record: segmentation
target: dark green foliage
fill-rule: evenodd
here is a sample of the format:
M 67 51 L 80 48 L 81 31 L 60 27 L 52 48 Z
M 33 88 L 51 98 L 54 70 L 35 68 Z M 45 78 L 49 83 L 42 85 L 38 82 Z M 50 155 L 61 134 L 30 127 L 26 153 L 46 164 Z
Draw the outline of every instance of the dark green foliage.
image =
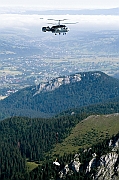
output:
M 69 115 L 73 112 L 77 114 L 78 113 L 83 113 L 83 112 L 87 113 L 91 115 L 94 114 L 94 115 L 97 114 L 109 114 L 118 113 L 119 111 L 119 96 L 115 98 L 114 98 L 111 100 L 109 100 L 103 103 L 94 104 L 92 105 L 86 106 L 79 108 L 70 109 L 59 114 L 58 116 L 63 116 L 61 115 L 65 116 L 63 115 Z
M 92 146 L 90 150 L 88 148 L 88 150 L 84 152 L 84 149 L 81 149 L 79 150 L 80 154 L 80 161 L 81 163 L 80 170 L 81 171 L 77 172 L 71 170 L 67 175 L 65 175 L 63 179 L 70 180 L 92 180 L 92 174 L 95 178 L 96 170 L 96 169 L 98 165 L 98 161 L 101 156 L 102 155 L 106 154 L 110 152 L 109 143 L 109 139 L 108 139 L 106 140 L 105 140 L 101 143 L 97 143 L 96 145 Z M 59 171 L 63 169 L 65 165 L 70 163 L 72 160 L 74 156 L 74 154 L 65 154 L 61 157 L 58 157 L 58 163 L 59 161 L 61 165 L 60 168 L 53 165 L 54 164 L 50 161 L 45 163 L 41 166 L 40 166 L 33 171 L 31 172 L 29 176 L 31 177 L 30 180 L 35 180 L 40 179 L 47 180 L 51 179 L 56 180 L 60 180 L 59 175 Z M 90 172 L 86 172 L 86 168 L 89 162 L 92 158 L 92 154 L 95 153 L 97 154 L 95 165 L 95 166 Z M 117 139 L 119 138 L 119 134 L 118 134 L 114 137 L 111 138 Z M 118 160 L 117 164 L 119 162 Z
M 50 161 L 51 155 L 50 153 L 52 148 L 56 145 L 57 142 L 62 142 L 64 138 L 70 134 L 71 130 L 77 123 L 85 118 L 91 114 L 105 114 L 119 112 L 119 96 L 119 81 L 118 81 L 100 72 L 102 77 L 98 78 L 92 77 L 92 72 L 90 72 L 82 82 L 73 83 L 69 85 L 64 85 L 57 89 L 51 92 L 47 92 L 35 95 L 36 90 L 34 87 L 30 87 L 17 92 L 0 102 L 0 107 L 1 111 L 0 113 L 1 119 L 7 116 L 14 116 L 15 114 L 19 114 L 19 116 L 25 115 L 30 117 L 34 116 L 38 116 L 53 115 L 65 110 L 71 108 L 70 110 L 56 117 L 47 119 L 39 118 L 34 118 L 12 117 L 4 120 L 0 122 L 0 163 L 0 180 L 38 180 L 36 179 L 48 180 L 52 179 L 58 180 L 58 171 L 60 170 L 53 166 L 52 161 Z M 81 154 L 80 160 L 82 164 L 80 173 L 74 173 L 72 176 L 71 174 L 65 177 L 70 180 L 70 179 L 74 180 L 81 179 L 91 179 L 90 174 L 85 174 L 85 169 L 88 162 L 91 158 L 91 153 L 96 152 L 98 156 L 96 157 L 98 158 L 103 154 L 109 151 L 107 140 L 99 144 L 92 147 L 92 152 L 86 153 L 84 155 L 80 149 L 82 156 Z M 73 154 L 64 154 L 64 157 L 57 157 L 60 162 L 62 169 L 66 163 L 70 163 L 73 157 Z M 28 161 L 44 162 L 35 169 L 29 173 L 27 169 L 27 164 L 26 159 L 30 160 Z M 87 106 L 85 105 L 103 102 L 109 99 L 111 100 L 106 103 L 102 104 L 104 103 L 93 105 Z M 85 106 L 85 107 L 79 109 L 78 107 Z M 93 169 L 93 173 L 95 174 L 95 169 Z M 72 110 L 74 107 L 78 108 Z M 72 112 L 74 112 L 72 116 Z
M 53 160 L 49 160 L 51 159 L 50 151 L 57 142 L 61 142 L 70 132 L 71 130 L 78 122 L 87 117 L 87 114 L 76 114 L 78 115 L 66 116 L 57 118 L 45 119 L 36 119 L 16 117 L 7 119 L 0 122 L 0 143 L 1 141 L 0 152 L 1 156 L 0 177 L 1 180 L 8 180 L 6 179 L 13 180 L 38 180 L 36 179 L 45 180 L 51 180 L 49 179 L 59 180 L 58 172 L 63 169 L 65 165 L 70 163 L 73 158 L 74 154 L 65 154 L 61 157 L 57 155 L 58 161 L 61 165 L 60 168 L 53 165 Z M 85 174 L 86 166 L 91 159 L 94 152 L 97 154 L 97 161 L 100 156 L 109 152 L 110 150 L 108 146 L 110 140 L 106 140 L 93 146 L 91 150 L 84 153 L 82 148 L 79 150 L 80 156 L 80 162 L 82 163 L 79 174 L 75 172 L 67 174 L 66 179 L 73 180 L 78 180 L 91 179 L 91 173 L 95 174 L 95 169 L 88 174 Z M 29 173 L 27 170 L 26 161 L 26 157 L 30 161 L 43 162 L 38 167 Z M 118 133 L 117 136 L 112 137 L 113 141 L 119 139 Z M 44 154 L 47 153 L 47 156 Z
M 77 108 L 89 105 L 98 103 L 105 102 L 110 99 L 111 100 L 114 98 L 119 96 L 119 80 L 118 80 L 107 75 L 101 72 L 83 72 L 85 73 L 80 73 L 81 77 L 81 81 L 73 82 L 59 86 L 59 87 L 52 91 L 43 92 L 37 93 L 36 87 L 34 86 L 28 87 L 17 92 L 13 94 L 7 98 L 1 101 L 0 102 L 1 115 L 1 119 L 5 117 L 17 115 L 16 116 L 39 117 L 41 117 L 52 116 L 62 112 L 63 111 L 74 108 Z M 69 77 L 71 78 L 73 75 Z
M 16 117 L 11 118 L 4 120 L 0 122 L 0 141 L 1 145 L 0 148 L 1 160 L 0 175 L 0 179 L 7 179 L 5 178 L 12 179 L 23 179 L 22 175 L 26 172 L 26 158 L 28 158 L 30 162 L 31 161 L 36 161 L 38 162 L 45 159 L 44 153 L 49 152 L 57 142 L 61 142 L 68 134 L 72 128 L 73 127 L 81 120 L 85 118 L 87 116 L 82 114 L 83 115 L 77 115 L 58 118 L 46 119 L 35 119 Z M 45 158 L 49 159 L 49 155 Z
M 14 180 L 18 179 L 17 176 L 22 176 L 22 175 L 26 170 L 26 158 L 23 156 L 22 156 L 20 151 L 16 144 L 14 144 L 14 139 L 13 141 L 12 136 L 11 138 L 3 137 L 3 139 L 2 140 L 0 135 L 1 148 L 0 146 L 0 150 L 0 178 L 1 180 L 4 179 L 2 180 L 11 179 L 16 179 Z M 11 136 L 10 134 L 8 135 Z

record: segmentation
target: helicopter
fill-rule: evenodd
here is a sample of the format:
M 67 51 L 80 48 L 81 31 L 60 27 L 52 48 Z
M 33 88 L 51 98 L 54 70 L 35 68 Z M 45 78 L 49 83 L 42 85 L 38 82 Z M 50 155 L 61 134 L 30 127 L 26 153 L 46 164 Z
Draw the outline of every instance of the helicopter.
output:
M 69 29 L 66 25 L 60 24 L 61 21 L 68 20 L 66 19 L 59 20 L 51 19 L 47 19 L 50 20 L 58 21 L 58 24 L 56 25 L 51 26 L 53 27 L 46 26 L 48 27 L 42 27 L 42 31 L 45 32 L 51 32 L 55 34 L 55 35 L 59 34 L 59 36 L 62 32 L 64 36 L 65 34 L 66 36 L 66 34 L 69 30 Z M 75 24 L 73 23 L 64 23 L 67 24 Z M 47 24 L 51 24 L 53 23 L 49 23 Z

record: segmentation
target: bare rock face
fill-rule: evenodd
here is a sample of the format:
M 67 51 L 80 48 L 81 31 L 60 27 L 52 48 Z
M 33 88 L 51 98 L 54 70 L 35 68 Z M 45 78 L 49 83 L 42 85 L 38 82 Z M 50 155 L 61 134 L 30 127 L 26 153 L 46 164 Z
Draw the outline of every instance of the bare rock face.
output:
M 79 154 L 75 154 L 74 159 L 71 163 L 70 165 L 72 170 L 78 172 L 79 172 L 80 166 L 81 164 L 79 160 Z
M 93 157 L 89 163 L 86 170 L 86 173 L 89 172 L 94 168 L 96 168 L 96 174 L 92 176 L 94 180 L 119 180 L 119 156 L 118 152 L 119 146 L 119 138 L 118 140 L 114 142 L 113 140 L 110 140 L 109 145 L 110 148 L 111 146 L 111 152 L 106 154 L 107 155 L 102 155 L 98 161 L 96 159 L 96 155 L 95 153 L 92 155 Z
M 79 154 L 75 154 L 74 158 L 71 162 L 70 164 L 66 164 L 64 168 L 65 169 L 62 169 L 59 173 L 59 175 L 60 179 L 65 178 L 65 177 L 67 174 L 70 175 L 74 173 L 72 172 L 79 172 L 80 166 L 81 164 L 79 160 Z
M 111 153 L 104 155 L 100 157 L 100 164 L 98 168 L 97 167 L 97 172 L 98 172 L 96 176 L 95 180 L 103 180 L 101 179 L 106 180 L 111 180 L 115 179 L 113 180 L 119 179 L 119 177 L 116 176 L 116 175 L 119 171 L 119 164 L 117 164 L 118 159 L 119 157 L 117 153 L 115 152 L 111 152 Z
M 82 81 L 82 79 L 92 79 L 90 78 L 96 79 L 100 77 L 101 75 L 101 73 L 97 72 L 92 73 L 94 72 L 92 72 L 89 78 L 88 74 L 84 73 L 77 73 L 73 75 L 69 75 L 68 77 L 68 75 L 63 77 L 58 77 L 54 79 L 47 82 L 41 83 L 39 85 L 37 80 L 35 80 L 36 87 L 36 91 L 34 95 L 34 96 L 42 92 L 47 92 L 54 91 L 54 90 L 59 88 L 60 86 L 65 85 L 72 83 L 76 83 L 77 82 Z
M 115 140 L 117 141 L 112 140 L 111 139 L 109 143 L 110 151 L 110 152 L 101 156 L 102 157 L 97 156 L 96 153 L 94 153 L 92 154 L 92 158 L 88 163 L 87 168 L 86 166 L 85 172 L 86 174 L 90 174 L 92 178 L 92 180 L 119 180 L 119 156 L 118 152 L 119 148 L 119 139 Z M 67 174 L 68 175 L 72 175 L 75 172 L 80 172 L 81 168 L 80 158 L 80 154 L 75 154 L 74 158 L 73 159 L 70 163 L 65 165 L 65 166 L 59 173 L 59 178 L 62 179 L 66 179 Z M 89 148 L 88 150 L 89 152 L 91 148 Z M 94 170 L 95 168 L 95 173 L 94 173 L 93 169 Z
M 79 74 L 74 74 L 76 75 L 61 77 L 59 77 L 50 81 L 46 83 L 43 83 L 39 84 L 39 87 L 35 95 L 40 93 L 41 92 L 45 92 L 52 91 L 58 88 L 63 85 L 69 84 L 75 82 L 81 81 L 81 75 Z
M 97 163 L 96 156 L 95 152 L 94 154 L 92 154 L 93 157 L 89 163 L 89 165 L 87 167 L 86 172 L 89 172 L 93 169 L 91 168 L 95 168 Z

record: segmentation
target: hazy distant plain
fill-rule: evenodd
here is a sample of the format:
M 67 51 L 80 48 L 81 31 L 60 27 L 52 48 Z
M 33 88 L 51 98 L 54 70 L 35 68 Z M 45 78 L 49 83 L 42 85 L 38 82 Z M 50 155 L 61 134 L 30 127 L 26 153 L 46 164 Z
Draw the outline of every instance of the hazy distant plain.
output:
M 1 12 L 0 17 L 0 80 L 1 96 L 7 96 L 21 88 L 38 83 L 42 81 L 48 81 L 48 80 L 58 76 L 70 74 L 77 72 L 84 71 L 92 71 L 99 70 L 113 76 L 116 75 L 118 78 L 119 70 L 119 53 L 118 49 L 119 45 L 119 15 L 68 15 L 70 14 L 62 15 L 43 15 L 30 11 L 26 13 L 22 10 L 16 12 L 7 10 Z M 43 33 L 41 30 L 42 26 L 46 26 L 55 21 L 48 21 L 47 18 L 60 19 L 66 18 L 68 20 L 62 23 L 69 22 L 79 22 L 76 24 L 68 24 L 70 31 L 65 35 L 55 35 L 51 33 Z

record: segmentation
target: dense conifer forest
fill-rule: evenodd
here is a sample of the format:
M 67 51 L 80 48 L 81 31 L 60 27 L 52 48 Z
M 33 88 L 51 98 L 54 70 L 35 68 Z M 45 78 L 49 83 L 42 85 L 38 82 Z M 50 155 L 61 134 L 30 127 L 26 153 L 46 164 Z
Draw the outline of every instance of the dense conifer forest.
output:
M 33 87 L 29 87 L 15 93 L 4 100 L 0 101 L 0 119 L 4 119 L 0 121 L 0 144 L 1 142 L 0 151 L 0 180 L 39 180 L 37 179 L 45 180 L 59 180 L 59 176 L 58 172 L 68 163 L 70 163 L 75 153 L 73 150 L 71 153 L 58 154 L 57 152 L 53 154 L 53 150 L 57 145 L 62 143 L 64 139 L 68 137 L 75 126 L 89 116 L 93 114 L 106 114 L 119 113 L 119 81 L 109 77 L 103 73 L 99 72 L 94 76 L 95 73 L 89 72 L 87 75 L 82 73 L 83 81 L 63 85 L 53 91 L 47 92 L 42 92 L 39 94 L 35 94 L 37 90 Z M 86 174 L 85 169 L 88 162 L 91 158 L 91 154 L 95 152 L 98 158 L 104 153 L 108 153 L 110 150 L 108 144 L 112 134 L 104 139 L 103 137 L 101 141 L 91 145 L 92 151 L 83 154 L 84 149 L 83 147 L 79 148 L 81 166 L 81 170 L 79 173 L 71 171 L 67 176 L 63 177 L 68 180 L 87 180 L 92 178 L 90 173 Z M 60 168 L 53 165 L 53 161 L 57 158 L 60 163 Z M 37 116 L 45 118 L 31 118 Z M 119 138 L 118 131 L 117 134 L 115 138 Z M 95 169 L 93 169 L 93 173 L 95 176 Z M 20 116 L 14 116 L 18 114 Z M 78 142 L 77 138 L 75 142 Z
M 25 179 L 31 180 L 35 180 L 39 179 L 44 180 L 48 180 L 52 179 L 57 180 L 58 178 L 58 173 L 61 168 L 63 168 L 66 163 L 70 163 L 74 155 L 74 152 L 67 154 L 66 153 L 62 156 L 56 154 L 56 156 L 61 165 L 59 170 L 53 164 L 54 158 L 51 153 L 52 148 L 58 143 L 62 142 L 64 138 L 70 134 L 72 128 L 78 123 L 82 120 L 86 118 L 89 114 L 84 113 L 80 114 L 76 113 L 78 114 L 64 116 L 60 116 L 56 118 L 42 119 L 44 118 L 34 118 L 12 117 L 4 120 L 0 122 L 0 140 L 1 144 L 0 149 L 1 158 L 0 177 L 1 180 L 27 180 Z M 99 156 L 104 153 L 109 151 L 108 142 L 109 144 L 109 139 L 104 140 L 104 141 L 97 144 L 92 147 L 92 151 L 88 154 L 89 153 L 82 153 L 84 149 L 80 149 L 79 151 L 80 155 L 81 153 L 80 160 L 82 164 L 80 173 L 76 173 L 70 174 L 65 177 L 67 179 L 76 179 L 74 180 L 83 179 L 91 179 L 89 174 L 85 174 L 84 170 L 86 165 L 88 161 L 91 157 L 92 152 L 96 152 Z M 28 165 L 27 167 L 27 162 L 34 162 L 39 166 L 33 170 L 29 172 Z M 118 134 L 116 138 L 119 137 Z
M 1 146 L 0 150 L 1 154 L 1 160 L 2 164 L 1 169 L 1 177 L 2 179 L 7 178 L 17 178 L 16 176 L 16 172 L 22 173 L 27 170 L 26 169 L 26 157 L 30 161 L 36 161 L 40 162 L 40 161 L 44 160 L 44 153 L 50 151 L 56 143 L 57 139 L 56 135 L 57 135 L 58 132 L 58 142 L 61 142 L 68 134 L 72 128 L 73 127 L 80 121 L 86 117 L 85 113 L 80 115 L 69 117 L 56 118 L 48 119 L 32 119 L 28 118 L 14 117 L 4 120 L 0 122 L 0 138 Z

